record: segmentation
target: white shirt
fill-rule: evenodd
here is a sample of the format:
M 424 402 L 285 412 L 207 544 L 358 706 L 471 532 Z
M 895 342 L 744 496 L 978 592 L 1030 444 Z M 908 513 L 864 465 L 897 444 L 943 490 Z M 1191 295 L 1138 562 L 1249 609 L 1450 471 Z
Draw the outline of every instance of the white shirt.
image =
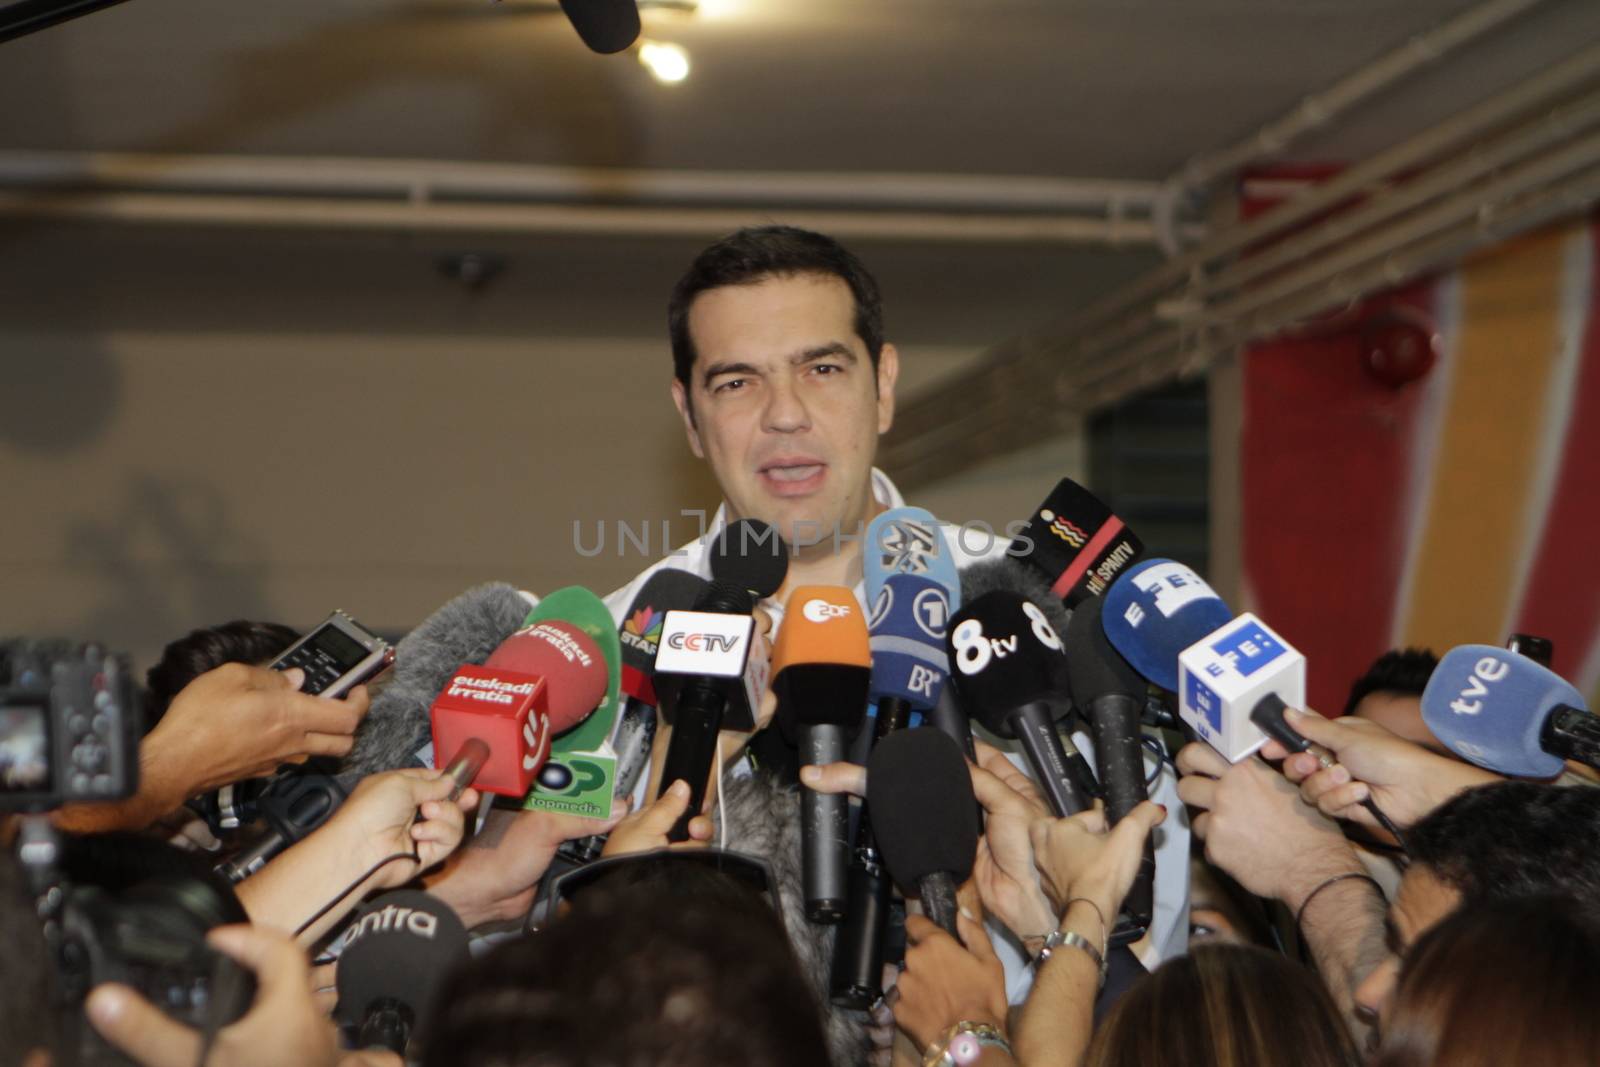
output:
M 1166 806 L 1170 816 L 1156 832 L 1156 878 L 1150 949 L 1141 960 L 1152 971 L 1162 960 L 1186 952 L 1188 937 L 1189 830 L 1184 807 L 1177 796 L 1176 779 L 1169 765 L 1162 764 L 1150 798 Z M 658 570 L 670 566 L 710 579 L 707 551 L 727 523 L 725 505 L 720 507 L 704 535 L 639 574 L 632 582 L 603 598 L 619 628 L 642 585 Z M 1003 535 L 986 536 L 982 529 L 965 530 L 949 522 L 941 524 L 959 570 L 983 560 L 1002 558 L 1011 542 Z M 1034 974 L 1020 948 L 992 918 L 988 924 L 997 954 L 1005 966 L 1009 999 L 1014 1005 L 1026 997 Z M 905 507 L 903 496 L 886 475 L 874 467 L 871 473 L 875 499 L 886 509 Z M 984 734 L 984 739 L 1002 750 L 1025 773 L 1029 769 L 1017 743 Z M 774 637 L 783 620 L 784 604 L 771 596 L 758 603 L 772 617 Z M 1077 731 L 1072 738 L 1079 749 L 1092 759 L 1092 742 L 1086 734 Z M 642 779 L 634 794 L 635 811 L 645 801 L 646 781 Z M 864 582 L 857 582 L 853 592 L 866 612 Z M 1157 770 L 1147 755 L 1147 775 Z

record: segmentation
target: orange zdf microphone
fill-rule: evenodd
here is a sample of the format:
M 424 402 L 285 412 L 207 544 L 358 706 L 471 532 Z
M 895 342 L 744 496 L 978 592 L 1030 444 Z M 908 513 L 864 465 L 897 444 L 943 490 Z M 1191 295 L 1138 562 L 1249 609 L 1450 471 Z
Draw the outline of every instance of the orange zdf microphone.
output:
M 799 746 L 802 764 L 822 764 L 840 761 L 863 725 L 871 671 L 871 652 L 867 625 L 853 592 L 838 586 L 804 586 L 792 591 L 773 652 L 774 692 L 777 698 L 776 719 L 786 740 Z M 801 806 L 803 881 L 807 918 L 815 923 L 834 923 L 843 919 L 848 893 L 848 797 L 803 789 Z
M 429 709 L 435 754 L 451 753 L 447 771 L 455 780 L 457 795 L 468 786 L 517 799 L 526 796 L 549 755 L 551 738 L 581 723 L 606 696 L 608 669 L 597 645 L 587 634 L 553 619 L 532 624 L 507 637 L 483 665 L 463 665 L 452 676 Z

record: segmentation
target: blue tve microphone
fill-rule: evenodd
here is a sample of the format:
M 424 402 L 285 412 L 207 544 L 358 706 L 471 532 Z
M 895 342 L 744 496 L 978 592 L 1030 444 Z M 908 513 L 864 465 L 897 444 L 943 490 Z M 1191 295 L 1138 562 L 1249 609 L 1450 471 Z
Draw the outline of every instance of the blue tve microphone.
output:
M 1427 727 L 1454 752 L 1476 764 L 1505 775 L 1546 779 L 1562 772 L 1565 758 L 1600 767 L 1600 718 L 1589 712 L 1579 691 L 1560 676 L 1517 652 L 1489 645 L 1464 645 L 1447 652 L 1434 671 L 1422 696 L 1422 713 Z
M 1164 689 L 1175 692 L 1179 689 L 1179 654 L 1234 618 L 1227 605 L 1195 571 L 1170 559 L 1152 558 L 1132 567 L 1106 591 L 1101 624 L 1110 643 L 1142 676 Z

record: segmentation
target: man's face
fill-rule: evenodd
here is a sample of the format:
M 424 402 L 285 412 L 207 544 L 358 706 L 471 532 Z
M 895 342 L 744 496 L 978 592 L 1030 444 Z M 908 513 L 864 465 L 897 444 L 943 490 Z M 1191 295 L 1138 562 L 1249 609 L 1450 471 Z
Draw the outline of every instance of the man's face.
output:
M 1427 727 L 1422 715 L 1420 696 L 1390 691 L 1378 690 L 1365 695 L 1352 711 L 1351 715 L 1372 721 L 1405 739 L 1439 754 L 1452 758 L 1458 758 L 1437 739 Z
M 1355 992 L 1356 1003 L 1381 1021 L 1391 1002 L 1396 988 L 1401 958 L 1420 937 L 1455 911 L 1462 901 L 1460 891 L 1441 880 L 1427 866 L 1417 863 L 1409 867 L 1401 882 L 1386 919 L 1386 934 L 1390 955 L 1364 979 Z
M 687 326 L 696 354 L 688 388 L 674 380 L 672 390 L 695 454 L 708 461 L 729 506 L 729 519 L 754 518 L 773 524 L 792 547 L 817 546 L 812 554 L 832 551 L 834 530 L 853 536 L 875 509 L 870 474 L 878 437 L 892 422 L 897 355 L 892 345 L 883 345 L 876 375 L 866 345 L 854 331 L 854 300 L 844 280 L 828 275 L 804 274 L 709 290 L 693 300 Z

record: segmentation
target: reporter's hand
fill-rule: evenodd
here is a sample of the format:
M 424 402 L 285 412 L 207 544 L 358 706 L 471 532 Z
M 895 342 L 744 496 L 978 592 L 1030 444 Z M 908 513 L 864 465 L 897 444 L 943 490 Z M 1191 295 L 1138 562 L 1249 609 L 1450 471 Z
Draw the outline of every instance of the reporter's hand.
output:
M 308 756 L 344 756 L 352 748 L 354 732 L 369 708 L 367 688 L 355 687 L 345 699 L 325 699 L 298 692 L 305 676 L 299 668 L 282 672 L 233 662 L 202 674 L 181 690 L 143 744 L 156 749 L 181 780 L 186 797 L 247 778 L 266 776 L 282 764 L 303 762 Z
M 906 921 L 907 948 L 904 967 L 897 980 L 898 998 L 894 1006 L 895 1022 L 922 1051 L 949 1026 L 962 1021 L 983 1022 L 1004 1029 L 1008 1013 L 1004 969 L 981 922 L 967 916 L 965 907 L 957 916 L 957 928 L 965 946 L 923 915 L 908 915 Z
M 1150 801 L 1141 802 L 1109 830 L 1102 805 L 1097 800 L 1095 808 L 1062 818 L 1046 817 L 1033 821 L 1030 834 L 1042 885 L 1058 912 L 1064 911 L 1070 899 L 1085 898 L 1095 904 L 1106 921 L 1113 921 L 1134 881 L 1143 858 L 1145 839 L 1166 817 L 1165 807 Z
M 455 782 L 443 771 L 427 769 L 401 769 L 369 776 L 360 783 L 329 821 L 330 825 L 346 835 L 368 854 L 368 863 L 376 863 L 397 853 L 417 851 L 419 864 L 398 861 L 379 870 L 373 889 L 392 888 L 408 881 L 448 857 L 461 843 L 465 827 L 464 812 L 473 809 L 480 799 L 476 791 L 468 787 L 456 802 L 448 799 Z
M 210 931 L 208 942 L 254 972 L 258 986 L 254 1003 L 243 1017 L 221 1030 L 206 1061 L 207 1067 L 334 1067 L 339 1057 L 334 1027 L 321 1014 L 310 992 L 309 964 L 298 946 L 282 935 L 245 926 L 226 926 Z M 199 1033 L 169 1018 L 127 986 L 106 984 L 93 989 L 85 1005 L 90 1022 L 105 1039 L 145 1067 L 195 1067 L 201 1044 Z
M 1327 769 L 1311 753 L 1289 753 L 1276 742 L 1269 742 L 1261 751 L 1266 759 L 1283 759 L 1283 775 L 1300 786 L 1300 797 L 1329 817 L 1357 822 L 1370 828 L 1381 829 L 1362 802 L 1370 796 L 1384 813 L 1403 829 L 1410 826 L 1461 791 L 1502 779 L 1493 772 L 1431 752 L 1366 719 L 1350 717 L 1330 721 L 1317 714 L 1286 708 L 1285 721 L 1305 738 L 1330 750 L 1338 762 Z
M 1049 934 L 1056 926 L 1059 917 L 1043 890 L 1029 833 L 1034 822 L 1052 814 L 1034 785 L 1001 751 L 979 741 L 976 746 L 978 765 L 969 765 L 974 792 L 986 814 L 985 829 L 980 839 L 972 876 L 984 908 L 1021 939 Z
M 819 793 L 830 794 L 842 793 L 862 798 L 866 796 L 867 780 L 867 768 L 845 760 L 821 765 L 804 765 L 800 771 L 800 779 L 803 785 Z
M 604 857 L 649 851 L 670 847 L 675 849 L 704 848 L 713 835 L 713 825 L 709 816 L 697 815 L 688 823 L 689 840 L 675 843 L 668 841 L 668 834 L 688 807 L 690 800 L 690 789 L 684 781 L 678 779 L 652 804 L 624 818 L 611 833 L 602 853 Z
M 1190 822 L 1194 833 L 1205 841 L 1205 857 L 1253 894 L 1283 901 L 1294 911 L 1312 887 L 1335 874 L 1365 870 L 1337 824 L 1303 801 L 1294 785 L 1260 759 L 1252 757 L 1233 765 L 1203 741 L 1186 745 L 1177 755 L 1179 798 L 1200 811 Z
M 428 891 L 451 906 L 469 929 L 486 923 L 516 920 L 527 914 L 533 903 L 538 882 L 544 876 L 559 846 L 565 841 L 609 832 L 622 820 L 626 800 L 618 802 L 623 808 L 608 821 L 540 810 L 509 811 L 498 807 L 491 810 L 482 829 L 446 861 L 444 868 L 425 879 Z

